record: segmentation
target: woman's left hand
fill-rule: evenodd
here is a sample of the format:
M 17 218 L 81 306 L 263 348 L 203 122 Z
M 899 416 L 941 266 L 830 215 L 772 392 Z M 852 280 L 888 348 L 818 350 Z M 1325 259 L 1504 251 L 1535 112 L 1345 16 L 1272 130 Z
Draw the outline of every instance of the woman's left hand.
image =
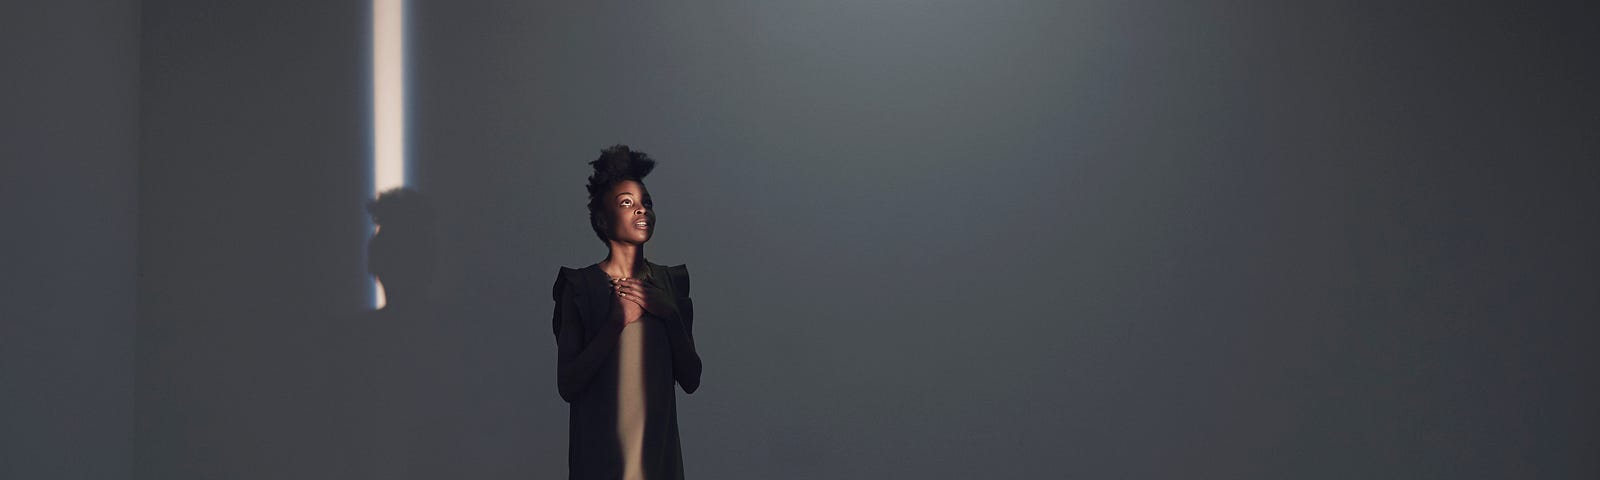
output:
M 613 291 L 626 300 L 634 302 L 646 311 L 660 318 L 667 318 L 676 313 L 675 302 L 666 292 L 650 284 L 634 278 L 611 279 Z

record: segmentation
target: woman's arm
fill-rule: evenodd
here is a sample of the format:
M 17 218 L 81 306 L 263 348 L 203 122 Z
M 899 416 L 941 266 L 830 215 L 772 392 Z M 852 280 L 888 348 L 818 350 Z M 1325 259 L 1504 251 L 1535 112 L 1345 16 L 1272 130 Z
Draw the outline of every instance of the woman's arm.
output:
M 577 308 L 575 287 L 558 280 L 555 312 L 556 334 L 558 346 L 558 390 L 562 399 L 570 403 L 576 400 L 617 345 L 623 325 L 622 321 L 606 322 L 604 329 L 586 346 L 582 319 Z
M 701 360 L 697 353 L 692 334 L 692 301 L 687 297 L 678 299 L 672 313 L 664 321 L 673 357 L 673 376 L 685 393 L 692 394 L 698 389 L 702 367 Z

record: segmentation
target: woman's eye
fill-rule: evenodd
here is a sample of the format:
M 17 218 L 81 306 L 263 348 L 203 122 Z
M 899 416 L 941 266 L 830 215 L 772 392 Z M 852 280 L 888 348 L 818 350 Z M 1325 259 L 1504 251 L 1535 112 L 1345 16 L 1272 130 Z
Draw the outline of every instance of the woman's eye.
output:
M 621 206 L 626 207 L 628 207 L 632 205 L 632 201 L 630 200 L 625 200 L 621 202 Z

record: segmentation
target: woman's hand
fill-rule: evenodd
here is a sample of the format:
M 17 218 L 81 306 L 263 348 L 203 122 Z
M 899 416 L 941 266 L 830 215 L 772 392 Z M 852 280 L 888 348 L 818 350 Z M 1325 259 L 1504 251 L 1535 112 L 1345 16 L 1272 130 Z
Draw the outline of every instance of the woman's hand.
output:
M 668 318 L 676 313 L 676 304 L 669 294 L 655 286 L 635 278 L 611 279 L 613 291 L 623 299 L 634 303 L 647 312 L 660 318 Z

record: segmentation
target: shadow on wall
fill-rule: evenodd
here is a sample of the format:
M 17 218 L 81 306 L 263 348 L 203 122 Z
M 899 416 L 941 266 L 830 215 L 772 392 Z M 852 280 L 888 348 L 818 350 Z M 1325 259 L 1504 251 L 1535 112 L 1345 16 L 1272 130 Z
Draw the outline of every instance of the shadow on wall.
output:
M 439 252 L 433 212 L 428 200 L 417 190 L 403 188 L 386 191 L 366 207 L 378 228 L 368 244 L 368 271 L 381 282 L 386 294 L 386 305 L 344 321 L 333 353 L 340 358 L 339 380 L 341 405 L 335 417 L 346 437 L 342 443 L 349 450 L 343 461 L 348 478 L 396 479 L 415 478 L 456 478 L 473 473 L 473 441 L 482 435 L 473 431 L 473 402 L 484 397 L 470 388 L 473 366 L 465 322 L 430 294 Z

